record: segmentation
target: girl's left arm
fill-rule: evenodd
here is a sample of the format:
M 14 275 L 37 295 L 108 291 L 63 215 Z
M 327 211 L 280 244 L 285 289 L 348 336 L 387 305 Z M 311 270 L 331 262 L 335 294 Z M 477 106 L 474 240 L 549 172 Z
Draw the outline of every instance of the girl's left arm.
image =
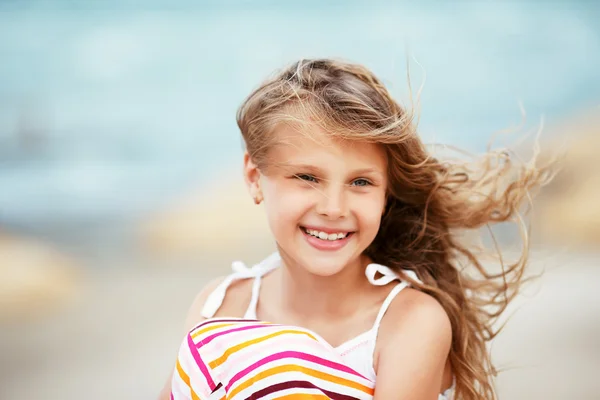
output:
M 442 390 L 443 379 L 452 340 L 452 332 L 450 320 L 444 309 L 433 297 L 413 289 L 407 289 L 394 300 L 382 321 L 377 341 L 376 363 L 377 377 L 374 400 L 437 400 Z

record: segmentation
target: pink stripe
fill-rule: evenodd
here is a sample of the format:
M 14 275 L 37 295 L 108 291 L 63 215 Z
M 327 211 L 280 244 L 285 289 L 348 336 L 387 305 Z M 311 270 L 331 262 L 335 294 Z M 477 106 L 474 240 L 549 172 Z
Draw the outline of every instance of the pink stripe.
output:
M 202 360 L 194 342 L 190 334 L 187 334 L 187 340 L 189 349 L 197 365 L 204 376 L 211 390 L 214 390 L 216 386 L 205 364 Z
M 303 335 L 291 335 L 285 338 L 283 346 L 274 347 L 274 343 L 277 339 L 273 338 L 264 342 L 252 344 L 252 346 L 244 351 L 238 352 L 231 356 L 231 362 L 228 362 L 211 371 L 216 379 L 221 379 L 221 381 L 228 381 L 232 375 L 226 376 L 227 372 L 238 372 L 243 366 L 247 366 L 262 358 L 266 354 L 271 354 L 292 349 L 312 354 L 321 355 L 331 353 L 323 353 L 324 344 L 318 341 L 312 340 L 307 340 L 307 337 Z M 336 354 L 332 353 L 327 358 L 344 364 L 343 357 L 330 358 Z M 239 366 L 237 371 L 233 371 L 226 366 L 231 364 Z M 279 337 L 280 341 L 283 338 Z
M 231 379 L 226 388 L 227 391 L 239 380 L 254 370 L 270 362 L 286 358 L 295 358 L 307 360 L 336 370 L 342 371 L 367 379 L 359 373 L 350 368 L 345 365 L 315 356 L 314 355 L 301 352 L 291 351 L 285 351 L 267 356 L 246 368 L 238 373 Z
M 248 330 L 257 328 L 272 327 L 276 325 L 270 324 L 258 324 L 256 325 L 252 325 L 235 328 L 224 331 L 218 332 L 205 338 L 200 340 L 198 344 L 196 345 L 198 348 L 209 343 L 217 337 L 231 333 Z
M 174 397 L 172 391 L 170 395 L 170 400 L 174 400 Z

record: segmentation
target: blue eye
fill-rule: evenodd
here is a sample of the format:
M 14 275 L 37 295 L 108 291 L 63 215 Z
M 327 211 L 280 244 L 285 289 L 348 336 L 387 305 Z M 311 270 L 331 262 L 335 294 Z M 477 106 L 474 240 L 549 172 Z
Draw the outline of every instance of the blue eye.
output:
M 295 175 L 295 177 L 301 180 L 311 182 L 317 183 L 317 179 L 314 177 L 310 175 L 306 174 L 297 174 L 299 175 Z
M 356 179 L 356 180 L 352 182 L 352 185 L 360 187 L 363 187 L 371 185 L 371 184 L 368 180 L 364 179 Z

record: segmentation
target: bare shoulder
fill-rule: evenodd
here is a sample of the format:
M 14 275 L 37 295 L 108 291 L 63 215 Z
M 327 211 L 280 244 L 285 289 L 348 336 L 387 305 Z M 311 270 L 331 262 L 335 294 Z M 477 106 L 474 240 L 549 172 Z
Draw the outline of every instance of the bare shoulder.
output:
M 224 276 L 214 278 L 214 279 L 209 282 L 198 292 L 189 308 L 185 323 L 185 330 L 186 332 L 190 331 L 193 327 L 202 321 L 202 310 L 210 294 L 227 278 Z
M 374 366 L 377 375 L 376 400 L 393 398 L 402 399 L 424 399 L 437 398 L 438 394 L 452 384 L 452 371 L 448 360 L 452 339 L 452 332 L 450 319 L 442 306 L 434 297 L 414 289 L 407 288 L 396 296 L 382 320 L 376 343 Z
M 397 295 L 392 302 L 381 323 L 378 340 L 380 347 L 386 347 L 409 343 L 435 343 L 434 347 L 449 350 L 452 338 L 452 330 L 450 318 L 440 303 L 432 296 L 415 289 L 407 288 Z
M 245 309 L 251 298 L 251 290 L 252 282 L 251 278 L 232 282 L 227 289 L 222 303 L 214 316 L 224 316 L 239 317 L 243 316 Z M 203 320 L 202 311 L 210 295 L 228 276 L 222 276 L 212 280 L 204 286 L 194 299 L 189 309 L 185 325 L 186 332 L 192 329 Z

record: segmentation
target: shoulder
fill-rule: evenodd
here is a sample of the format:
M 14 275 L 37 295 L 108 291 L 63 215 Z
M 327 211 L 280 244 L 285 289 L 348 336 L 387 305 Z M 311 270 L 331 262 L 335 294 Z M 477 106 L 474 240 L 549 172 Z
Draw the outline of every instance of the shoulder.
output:
M 382 320 L 376 345 L 374 365 L 377 376 L 377 387 L 375 399 L 402 398 L 420 399 L 436 397 L 449 383 L 450 371 L 447 366 L 452 340 L 452 332 L 450 319 L 442 306 L 434 297 L 414 289 L 407 288 L 400 292 L 393 301 Z
M 185 329 L 186 333 L 188 332 L 204 319 L 202 316 L 202 311 L 207 300 L 210 295 L 226 278 L 226 276 L 222 276 L 213 279 L 206 284 L 195 296 L 189 308 L 185 323 Z
M 452 328 L 450 319 L 444 308 L 433 296 L 411 288 L 406 288 L 395 297 L 381 322 L 378 341 L 382 347 L 389 349 L 400 345 L 404 347 L 408 343 L 415 344 L 432 345 L 432 352 L 436 349 L 447 354 L 450 348 L 452 337 Z
M 244 311 L 244 305 L 247 305 L 251 296 L 251 291 L 252 279 L 243 279 L 245 280 L 234 281 L 227 289 L 222 303 L 219 307 L 215 316 L 221 315 L 230 316 L 239 316 L 240 310 Z M 228 276 L 220 276 L 209 281 L 199 292 L 195 297 L 189 309 L 185 324 L 185 330 L 188 332 L 197 325 L 203 321 L 202 312 L 208 298 Z

